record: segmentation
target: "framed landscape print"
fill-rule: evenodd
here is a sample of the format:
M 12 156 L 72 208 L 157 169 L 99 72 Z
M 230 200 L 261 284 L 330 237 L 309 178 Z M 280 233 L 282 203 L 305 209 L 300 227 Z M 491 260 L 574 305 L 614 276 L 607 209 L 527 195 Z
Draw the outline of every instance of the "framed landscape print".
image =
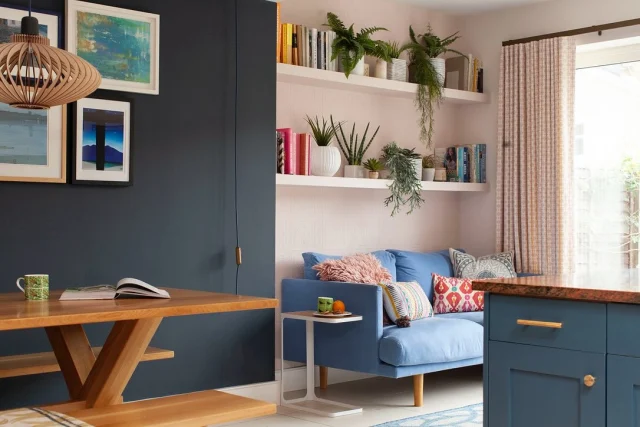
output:
M 55 107 L 48 110 L 28 110 L 16 109 L 4 104 L 0 104 L 0 181 L 66 183 L 67 170 L 66 163 L 67 154 L 66 137 L 66 106 Z M 21 20 L 26 14 L 25 10 L 17 8 L 0 6 L 0 43 L 10 42 L 11 35 L 20 32 Z M 61 17 L 55 14 L 34 12 L 31 14 L 38 19 L 40 24 L 40 34 L 49 38 L 52 46 L 58 47 L 60 36 L 59 26 Z
M 131 166 L 131 106 L 129 102 L 90 98 L 85 98 L 77 101 L 74 111 L 75 117 L 73 174 L 72 183 L 77 184 L 110 185 L 131 185 L 132 181 Z
M 73 0 L 66 0 L 66 32 L 67 50 L 86 60 L 98 69 L 102 77 L 101 89 L 150 94 L 159 94 L 159 15 Z

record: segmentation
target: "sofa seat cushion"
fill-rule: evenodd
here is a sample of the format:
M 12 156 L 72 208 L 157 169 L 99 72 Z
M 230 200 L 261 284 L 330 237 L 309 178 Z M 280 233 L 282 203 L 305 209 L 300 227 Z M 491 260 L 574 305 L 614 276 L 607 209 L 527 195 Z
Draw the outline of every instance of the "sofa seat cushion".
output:
M 483 355 L 483 327 L 472 321 L 456 318 L 444 318 L 444 314 L 435 317 L 412 322 L 410 328 L 384 327 L 379 347 L 379 358 L 384 362 L 394 366 L 410 366 L 426 364 L 451 362 L 480 357 Z
M 484 326 L 484 312 L 462 312 L 460 313 L 455 313 L 439 314 L 435 316 L 436 318 L 447 319 L 462 319 L 471 321 L 479 324 Z
M 343 258 L 343 256 L 337 255 L 327 255 L 314 252 L 307 252 L 302 254 L 304 262 L 304 279 L 313 280 L 319 280 L 318 272 L 313 269 L 314 266 L 321 263 L 326 260 L 333 259 L 337 260 Z M 391 275 L 391 281 L 397 281 L 396 272 L 396 263 L 395 256 L 391 253 L 384 250 L 372 252 L 370 253 L 379 260 L 383 267 L 387 269 Z

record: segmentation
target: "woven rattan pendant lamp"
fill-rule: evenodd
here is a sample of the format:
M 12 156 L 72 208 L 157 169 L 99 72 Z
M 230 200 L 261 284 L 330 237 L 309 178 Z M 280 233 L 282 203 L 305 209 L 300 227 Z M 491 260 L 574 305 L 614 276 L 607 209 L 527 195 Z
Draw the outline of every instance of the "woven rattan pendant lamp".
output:
M 27 109 L 44 109 L 73 102 L 85 97 L 94 92 L 101 85 L 101 76 L 96 68 L 83 59 L 64 50 L 52 47 L 48 38 L 39 35 L 39 27 L 38 20 L 31 16 L 31 0 L 29 0 L 29 16 L 22 19 L 21 26 L 21 33 L 12 35 L 10 43 L 0 44 L 0 101 L 16 108 Z

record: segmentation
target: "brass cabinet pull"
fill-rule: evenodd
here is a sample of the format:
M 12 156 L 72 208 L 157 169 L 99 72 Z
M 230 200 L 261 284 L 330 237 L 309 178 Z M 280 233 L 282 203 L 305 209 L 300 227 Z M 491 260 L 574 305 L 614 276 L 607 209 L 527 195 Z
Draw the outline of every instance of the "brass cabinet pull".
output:
M 561 322 L 551 322 L 532 320 L 518 319 L 517 322 L 518 325 L 527 326 L 539 327 L 557 329 L 561 329 L 563 325 Z
M 594 384 L 595 386 L 596 379 L 594 376 L 590 375 L 586 375 L 584 378 L 584 385 L 587 387 L 592 387 Z

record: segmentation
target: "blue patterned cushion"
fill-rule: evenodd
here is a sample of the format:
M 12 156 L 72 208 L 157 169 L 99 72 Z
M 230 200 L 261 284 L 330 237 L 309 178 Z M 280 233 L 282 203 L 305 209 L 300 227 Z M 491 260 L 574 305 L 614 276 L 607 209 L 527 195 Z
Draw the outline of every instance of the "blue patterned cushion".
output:
M 476 258 L 463 252 L 458 251 L 454 249 L 450 249 L 450 256 L 456 277 L 461 278 L 479 279 L 496 278 L 515 278 L 517 275 L 513 263 L 513 254 L 509 252 L 495 254 Z

